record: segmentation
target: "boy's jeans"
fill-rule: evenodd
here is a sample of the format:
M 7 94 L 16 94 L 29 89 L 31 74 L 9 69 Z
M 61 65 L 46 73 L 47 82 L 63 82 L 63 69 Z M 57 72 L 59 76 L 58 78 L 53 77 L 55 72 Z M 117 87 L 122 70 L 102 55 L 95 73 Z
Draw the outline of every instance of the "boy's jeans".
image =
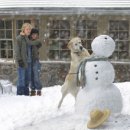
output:
M 17 88 L 17 95 L 27 95 L 28 97 L 29 93 L 29 72 L 28 68 L 18 67 L 18 75 Z

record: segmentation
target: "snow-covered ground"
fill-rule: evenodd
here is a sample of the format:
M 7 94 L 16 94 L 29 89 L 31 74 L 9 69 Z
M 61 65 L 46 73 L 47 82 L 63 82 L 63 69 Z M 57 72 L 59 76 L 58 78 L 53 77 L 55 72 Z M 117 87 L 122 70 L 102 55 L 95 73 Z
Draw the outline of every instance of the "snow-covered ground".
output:
M 28 97 L 30 96 L 17 96 L 15 95 L 16 89 L 9 81 L 4 80 L 0 80 L 1 83 L 4 87 L 4 94 L 0 94 L 0 130 L 88 130 L 87 127 L 87 122 L 81 120 L 76 117 L 74 106 L 75 102 L 73 97 L 70 95 L 67 96 L 64 101 L 62 105 L 60 110 L 56 109 L 59 101 L 61 97 L 61 93 L 60 92 L 61 86 L 55 86 L 47 88 L 43 88 L 42 90 L 43 94 L 42 96 Z M 122 83 L 116 83 L 117 87 L 120 89 L 123 99 L 123 106 L 124 106 L 121 114 L 119 115 L 111 115 L 108 121 L 106 122 L 100 127 L 96 130 L 130 130 L 130 82 L 126 82 Z M 13 92 L 9 93 L 11 91 L 9 88 L 12 87 L 12 91 Z

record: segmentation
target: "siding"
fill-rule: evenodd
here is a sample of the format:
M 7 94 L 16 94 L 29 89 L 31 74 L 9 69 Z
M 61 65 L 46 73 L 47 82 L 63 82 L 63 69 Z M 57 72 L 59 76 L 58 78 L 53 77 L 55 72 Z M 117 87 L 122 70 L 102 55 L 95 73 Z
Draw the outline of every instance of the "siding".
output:
M 54 0 L 56 1 L 52 0 L 21 0 L 23 1 L 17 0 L 0 0 L 0 8 L 10 8 L 19 7 L 17 8 L 22 7 L 130 7 L 130 1 L 128 0 Z

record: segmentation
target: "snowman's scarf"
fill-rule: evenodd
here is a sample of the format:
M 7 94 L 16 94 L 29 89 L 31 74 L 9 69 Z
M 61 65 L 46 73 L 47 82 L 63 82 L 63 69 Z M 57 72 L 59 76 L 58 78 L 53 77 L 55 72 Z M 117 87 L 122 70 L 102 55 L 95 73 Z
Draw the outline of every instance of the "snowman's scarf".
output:
M 85 72 L 85 68 L 86 62 L 99 61 L 108 61 L 108 58 L 104 57 L 98 57 L 93 54 L 91 56 L 83 60 L 80 64 L 77 71 L 77 86 L 82 86 L 82 88 L 85 87 L 86 81 Z M 79 77 L 79 72 L 80 74 L 80 80 Z

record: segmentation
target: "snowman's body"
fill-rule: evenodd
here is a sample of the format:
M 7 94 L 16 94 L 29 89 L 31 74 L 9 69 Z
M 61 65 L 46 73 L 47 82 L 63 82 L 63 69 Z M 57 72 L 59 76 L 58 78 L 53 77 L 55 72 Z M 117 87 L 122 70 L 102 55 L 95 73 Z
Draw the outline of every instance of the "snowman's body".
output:
M 111 63 L 107 60 L 102 61 L 102 60 L 99 61 L 95 60 L 96 61 L 92 60 L 93 61 L 87 61 L 85 65 L 85 74 L 86 82 L 84 88 L 80 90 L 77 96 L 76 105 L 76 112 L 82 116 L 89 116 L 90 111 L 96 108 L 103 109 L 107 108 L 111 110 L 112 113 L 117 113 L 121 112 L 122 108 L 122 99 L 120 91 L 118 89 L 113 83 L 115 76 L 114 68 L 113 67 Z M 115 46 L 114 42 L 113 41 L 110 37 L 105 35 L 100 35 L 92 44 L 92 49 L 99 59 L 103 57 L 107 57 L 111 55 L 114 50 Z M 111 39 L 107 41 L 107 43 L 104 39 L 107 37 L 108 40 L 109 38 Z M 100 44 L 99 39 L 101 40 L 101 43 L 104 42 L 102 43 L 106 42 L 104 45 L 102 44 Z M 106 51 L 105 49 L 105 45 L 107 48 L 107 50 Z M 104 53 L 99 51 L 103 51 L 104 49 Z M 98 42 L 96 41 L 97 39 L 98 41 Z
M 89 89 L 101 88 L 99 87 L 104 88 L 105 88 L 109 85 L 113 83 L 115 75 L 115 74 L 112 64 L 108 61 L 90 61 L 86 63 L 85 68 L 86 81 L 87 85 L 86 87 L 87 91 Z

